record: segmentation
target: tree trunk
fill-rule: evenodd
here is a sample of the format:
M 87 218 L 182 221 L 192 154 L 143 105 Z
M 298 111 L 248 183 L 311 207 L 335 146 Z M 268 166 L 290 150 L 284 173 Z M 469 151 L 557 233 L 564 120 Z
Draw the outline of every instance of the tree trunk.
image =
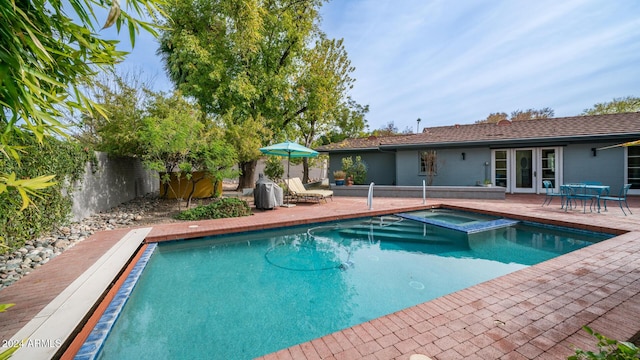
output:
M 306 157 L 302 159 L 303 167 L 303 180 L 302 178 L 303 184 L 307 184 L 309 181 L 309 158 L 306 158 Z
M 197 185 L 201 180 L 205 179 L 205 175 L 204 175 L 197 179 L 196 179 L 192 177 L 190 181 L 191 185 L 191 190 L 187 198 L 187 203 L 186 208 L 189 209 L 191 208 L 191 205 L 194 193 Z
M 257 164 L 257 160 L 246 162 L 239 163 L 239 167 L 242 172 L 239 177 L 239 181 L 238 190 L 245 188 L 254 188 L 255 186 L 254 178 L 256 166 Z

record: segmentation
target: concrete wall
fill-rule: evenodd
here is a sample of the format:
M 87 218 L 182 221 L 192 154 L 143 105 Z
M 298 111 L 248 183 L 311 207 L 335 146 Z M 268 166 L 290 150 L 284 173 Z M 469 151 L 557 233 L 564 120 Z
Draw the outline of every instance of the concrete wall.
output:
M 485 162 L 491 162 L 491 152 L 489 148 L 463 148 L 459 149 L 437 149 L 437 172 L 433 177 L 432 186 L 475 186 L 478 182 L 482 184 L 488 175 L 490 179 L 489 169 L 485 166 Z M 398 151 L 397 156 L 398 160 L 396 164 L 397 184 L 411 186 L 421 186 L 423 180 L 428 181 L 428 175 L 419 173 L 420 167 L 420 152 L 427 149 L 421 149 L 419 150 L 412 150 Z M 464 161 L 462 157 L 463 151 L 465 154 Z
M 309 177 L 312 181 L 316 181 L 327 178 L 327 164 L 326 160 L 317 158 L 309 158 Z M 303 178 L 303 167 L 302 163 L 298 164 L 291 163 L 289 168 L 291 178 L 297 177 L 301 179 Z M 266 158 L 264 157 L 259 159 L 256 167 L 254 179 L 254 183 L 258 180 L 259 174 L 264 173 Z M 283 158 L 281 162 L 284 169 L 284 177 L 287 178 L 287 159 Z M 231 180 L 237 180 L 236 178 Z
M 98 160 L 98 169 L 93 174 L 91 165 L 87 163 L 84 179 L 73 193 L 72 220 L 76 221 L 96 213 L 107 210 L 135 198 L 160 191 L 160 181 L 157 172 L 145 170 L 140 160 L 132 158 L 113 158 L 104 153 L 96 153 Z M 311 180 L 320 180 L 327 177 L 326 160 L 312 159 L 309 172 Z M 291 164 L 291 177 L 298 177 L 302 178 L 303 170 L 302 164 L 297 165 Z M 256 166 L 255 181 L 260 173 L 264 173 L 265 162 L 262 158 Z M 286 177 L 287 162 L 284 158 L 283 163 Z M 230 179 L 231 183 L 238 179 Z
M 366 184 L 373 182 L 377 185 L 396 185 L 396 175 L 394 171 L 395 167 L 395 162 L 396 152 L 382 152 L 376 151 L 374 152 L 366 152 L 360 153 L 361 159 L 367 166 L 367 175 L 365 183 Z M 332 153 L 330 157 L 329 170 L 329 178 L 331 182 L 335 182 L 333 176 L 333 171 L 340 170 L 342 169 L 342 159 L 351 156 L 355 162 L 356 155 L 348 153 L 341 154 L 339 153 Z
M 610 186 L 612 194 L 617 194 L 619 189 L 623 186 L 625 174 L 625 160 L 623 147 L 597 151 L 594 157 L 591 149 L 609 145 L 612 143 L 595 142 L 591 143 L 576 143 L 565 145 L 562 152 L 562 165 L 560 183 L 597 181 Z M 470 147 L 468 148 L 437 148 L 437 172 L 432 179 L 431 186 L 474 186 L 491 178 L 491 149 L 487 147 Z M 421 149 L 400 150 L 395 153 L 385 153 L 372 151 L 360 153 L 370 166 L 370 173 L 367 181 L 382 185 L 421 186 L 424 179 L 428 183 L 428 175 L 419 173 L 420 163 L 419 153 L 427 148 Z M 341 168 L 341 158 L 351 155 L 356 156 L 352 153 L 332 153 L 330 159 L 331 168 Z M 394 180 L 389 180 L 389 176 L 395 176 Z M 538 190 L 544 193 L 544 188 Z
M 159 190 L 159 179 L 156 172 L 149 171 L 144 168 L 140 160 L 129 158 L 111 158 L 105 153 L 96 153 L 98 160 L 98 169 L 93 174 L 91 165 L 87 164 L 84 180 L 73 193 L 72 219 L 76 221 L 91 215 L 111 208 L 140 196 Z
M 625 169 L 624 148 L 618 148 L 596 151 L 596 156 L 594 157 L 591 149 L 605 146 L 609 143 L 590 143 L 586 144 L 572 144 L 565 147 L 563 156 L 564 158 L 563 165 L 563 182 L 567 183 L 591 181 L 598 181 L 611 187 L 611 193 L 617 195 L 619 190 L 624 184 Z
M 505 200 L 505 188 L 501 187 L 461 186 L 426 186 L 423 193 L 423 186 L 402 186 L 374 185 L 373 190 L 373 197 L 392 197 L 415 198 L 422 198 L 423 194 L 427 198 L 453 198 L 476 199 L 492 199 Z M 369 192 L 369 186 L 365 185 L 354 185 L 350 186 L 332 186 L 331 189 L 335 196 L 367 197 Z

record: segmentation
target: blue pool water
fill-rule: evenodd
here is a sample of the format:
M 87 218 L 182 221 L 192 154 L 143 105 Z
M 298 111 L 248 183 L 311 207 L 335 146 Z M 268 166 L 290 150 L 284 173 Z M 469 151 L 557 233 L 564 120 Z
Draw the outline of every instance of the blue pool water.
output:
M 612 236 L 522 224 L 468 234 L 463 232 L 392 216 L 317 225 L 311 228 L 293 228 L 195 240 L 159 244 L 154 252 L 102 349 L 100 359 L 182 358 L 233 359 L 250 359 L 391 313 L 552 258 Z

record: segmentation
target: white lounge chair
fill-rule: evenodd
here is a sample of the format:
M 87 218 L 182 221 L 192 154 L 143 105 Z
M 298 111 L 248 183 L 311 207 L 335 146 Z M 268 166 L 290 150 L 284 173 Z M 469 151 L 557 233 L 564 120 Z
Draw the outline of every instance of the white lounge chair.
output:
M 289 190 L 291 196 L 295 197 L 298 200 L 314 200 L 318 202 L 321 200 L 325 200 L 326 203 L 328 198 L 332 198 L 333 194 L 333 190 L 319 189 L 306 189 L 303 184 L 300 178 L 292 178 L 284 180 Z

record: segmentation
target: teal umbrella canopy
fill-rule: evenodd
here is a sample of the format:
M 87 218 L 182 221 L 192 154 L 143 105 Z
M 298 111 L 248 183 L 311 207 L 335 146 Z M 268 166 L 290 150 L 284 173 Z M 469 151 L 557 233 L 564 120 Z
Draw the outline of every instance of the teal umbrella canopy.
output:
M 318 156 L 318 152 L 314 150 L 301 145 L 297 143 L 287 141 L 285 142 L 276 144 L 261 148 L 260 149 L 261 152 L 268 155 L 274 155 L 292 158 L 310 157 L 314 157 Z
M 318 152 L 314 150 L 293 142 L 285 141 L 287 142 L 280 143 L 265 147 L 259 149 L 263 154 L 280 156 L 287 157 L 287 178 L 290 179 L 290 159 L 293 158 L 314 157 L 318 157 Z M 289 197 L 287 197 L 287 207 L 296 205 L 289 205 Z M 289 193 L 289 189 L 287 187 L 287 193 Z
M 268 155 L 273 155 L 287 157 L 287 178 L 290 178 L 290 158 L 314 157 L 318 156 L 318 152 L 316 151 L 296 143 L 287 141 L 285 142 L 276 144 L 266 147 L 260 149 L 261 152 Z

